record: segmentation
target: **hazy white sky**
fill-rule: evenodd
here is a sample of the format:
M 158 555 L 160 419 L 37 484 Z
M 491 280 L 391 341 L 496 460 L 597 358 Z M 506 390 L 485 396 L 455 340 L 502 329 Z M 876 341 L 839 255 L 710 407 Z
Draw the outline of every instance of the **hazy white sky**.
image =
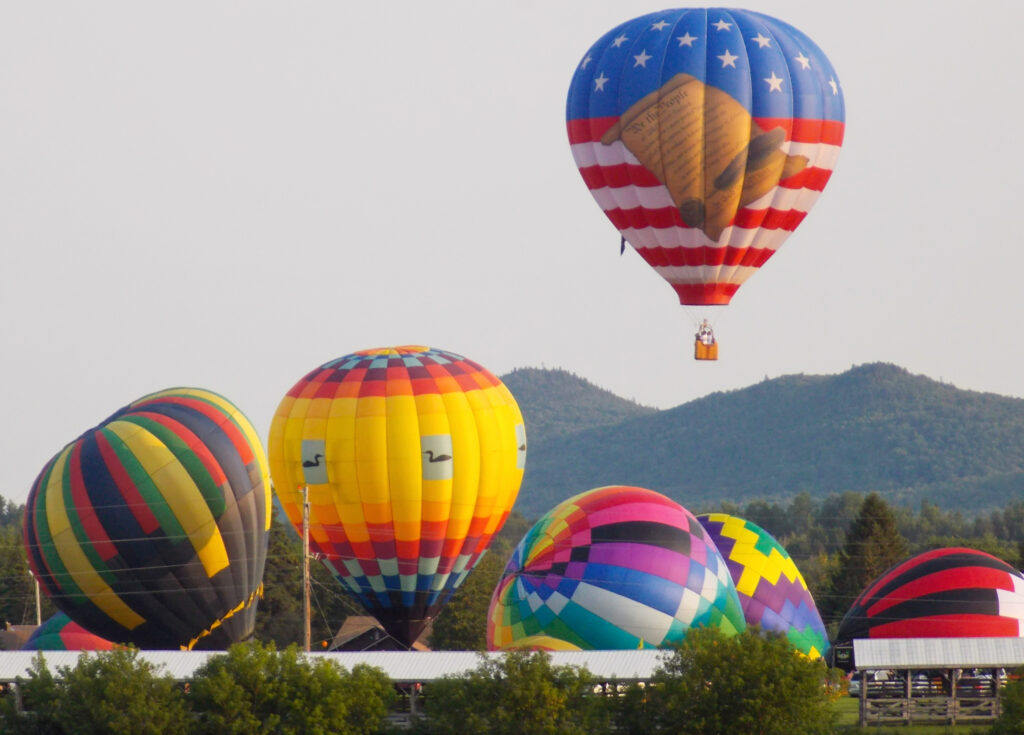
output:
M 418 342 L 462 353 L 499 375 L 517 367 L 562 367 L 622 396 L 663 408 L 779 375 L 837 373 L 864 362 L 885 361 L 969 389 L 1024 396 L 1024 345 L 1019 292 L 1024 253 L 1020 232 L 1024 148 L 1020 141 L 1023 2 L 999 2 L 750 0 L 745 7 L 773 15 L 807 32 L 834 62 L 846 99 L 848 132 L 836 171 L 814 210 L 783 248 L 716 319 L 722 354 L 718 364 L 692 361 L 693 318 L 677 305 L 673 291 L 632 251 L 619 257 L 619 236 L 589 195 L 570 156 L 564 125 L 565 94 L 575 66 L 592 42 L 617 23 L 666 6 L 628 0 L 405 2 L 102 1 L 90 3 L 0 0 L 0 338 L 4 419 L 0 427 L 0 495 L 21 503 L 41 466 L 69 440 L 147 391 L 189 384 L 221 392 L 247 413 L 265 439 L 278 400 L 306 371 L 327 360 L 361 348 Z

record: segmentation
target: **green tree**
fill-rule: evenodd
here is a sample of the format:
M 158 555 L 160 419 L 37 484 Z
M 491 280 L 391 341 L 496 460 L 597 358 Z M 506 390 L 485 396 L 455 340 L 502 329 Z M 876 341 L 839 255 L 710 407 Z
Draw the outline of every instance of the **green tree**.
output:
M 518 510 L 512 510 L 501 528 L 494 537 L 492 544 L 492 552 L 505 558 L 509 556 L 512 550 L 526 534 L 534 523 L 528 521 Z
M 137 735 L 184 734 L 190 732 L 190 716 L 182 691 L 169 675 L 159 673 L 155 665 L 139 658 L 136 650 L 121 649 L 113 651 L 82 655 L 74 667 L 59 667 L 55 678 L 40 655 L 33 663 L 27 680 L 18 680 L 21 704 L 27 713 L 20 715 L 16 712 L 14 697 L 5 698 L 2 708 L 3 731 L 14 733 L 48 733 L 66 735 L 103 735 L 110 733 Z
M 57 681 L 49 670 L 41 653 L 32 660 L 27 678 L 18 677 L 14 690 L 8 690 L 0 700 L 0 731 L 14 735 L 60 735 L 62 731 L 56 721 L 56 709 L 59 693 Z
M 5 570 L 0 577 L 0 625 L 7 623 L 22 625 L 35 623 L 35 586 L 27 559 L 22 531 L 22 521 L 24 514 L 24 506 L 15 504 L 0 496 L 0 569 Z M 56 608 L 45 596 L 41 596 L 40 616 L 45 619 L 56 613 Z
M 155 664 L 138 658 L 138 650 L 120 649 L 95 654 L 83 653 L 74 668 L 58 667 L 60 695 L 57 699 L 56 718 L 65 733 L 69 735 L 99 735 L 110 733 L 137 735 L 186 733 L 190 731 L 188 710 L 181 689 L 168 674 L 161 674 Z
M 14 527 L 20 530 L 25 508 L 24 505 L 19 505 L 0 496 L 0 528 Z
M 587 670 L 566 666 L 552 666 L 549 656 L 543 652 L 512 651 L 500 656 L 481 656 L 481 663 L 476 669 L 460 676 L 446 677 L 430 684 L 427 692 L 426 707 L 427 718 L 420 726 L 421 731 L 438 735 L 592 735 L 609 730 L 603 698 L 593 695 L 594 680 Z
M 0 526 L 0 569 L 4 570 L 0 578 L 0 624 L 5 622 L 22 625 L 35 622 L 35 601 L 34 584 L 26 557 L 22 535 L 19 527 L 14 525 Z
M 255 638 L 265 642 L 273 642 L 278 649 L 283 649 L 289 645 L 302 642 L 304 630 L 302 588 L 302 546 L 295 533 L 281 521 L 275 520 L 271 527 L 267 558 L 264 574 L 264 595 L 259 603 L 256 619 Z M 366 613 L 355 599 L 344 591 L 340 583 L 322 563 L 311 559 L 310 570 L 312 594 L 311 639 L 318 642 L 330 641 L 348 615 L 365 615 Z
M 870 493 L 864 500 L 857 516 L 850 527 L 829 584 L 828 595 L 822 599 L 816 598 L 821 613 L 826 624 L 838 622 L 854 600 L 868 584 L 889 568 L 910 556 L 909 546 L 898 530 L 893 512 L 878 493 Z
M 491 595 L 501 577 L 505 564 L 503 557 L 491 552 L 483 557 L 444 607 L 434 623 L 430 639 L 430 646 L 435 650 L 470 650 L 483 651 L 487 649 L 486 635 L 487 627 L 487 617 Z
M 330 659 L 306 657 L 293 645 L 280 652 L 271 644 L 254 643 L 233 645 L 226 654 L 212 657 L 197 671 L 192 684 L 193 707 L 198 716 L 196 732 L 220 735 L 263 733 L 309 735 L 369 735 L 380 728 L 394 695 L 390 680 L 380 670 L 358 664 L 350 673 Z
M 835 716 L 832 705 L 834 687 L 828 685 L 838 683 L 839 672 L 827 669 L 823 662 L 809 659 L 796 652 L 782 634 L 763 632 L 754 628 L 732 637 L 726 637 L 715 628 L 702 628 L 689 631 L 685 639 L 656 672 L 643 703 L 635 690 L 626 698 L 628 721 L 620 723 L 628 732 L 681 735 L 719 735 L 723 733 L 749 733 L 759 735 L 818 735 L 832 732 Z
M 1024 735 L 1024 678 L 1018 678 L 1009 682 L 1001 693 L 1002 712 L 989 731 L 990 735 Z M 1023 674 L 1024 670 L 1020 670 L 1017 674 Z
M 486 650 L 487 615 L 492 594 L 499 581 L 512 551 L 532 525 L 518 511 L 512 511 L 501 529 L 492 540 L 491 547 L 441 610 L 433 625 L 429 643 L 433 650 Z
M 273 642 L 279 647 L 283 648 L 292 643 L 301 642 L 303 636 L 302 601 L 302 554 L 301 545 L 281 521 L 275 520 L 271 525 L 263 580 L 264 593 L 258 604 L 255 625 L 255 638 L 265 642 Z

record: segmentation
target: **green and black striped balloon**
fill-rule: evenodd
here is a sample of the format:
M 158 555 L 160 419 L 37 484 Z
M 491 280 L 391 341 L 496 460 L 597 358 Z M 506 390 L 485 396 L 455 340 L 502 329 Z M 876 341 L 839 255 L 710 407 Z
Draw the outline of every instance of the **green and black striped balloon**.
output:
M 176 388 L 148 395 L 126 406 L 58 452 L 44 467 L 28 495 L 23 534 L 31 567 L 42 588 L 59 609 L 90 632 L 117 643 L 129 643 L 144 649 L 223 648 L 253 635 L 257 600 L 260 595 L 269 533 L 271 495 L 264 449 L 253 427 L 237 407 L 220 395 L 202 389 Z

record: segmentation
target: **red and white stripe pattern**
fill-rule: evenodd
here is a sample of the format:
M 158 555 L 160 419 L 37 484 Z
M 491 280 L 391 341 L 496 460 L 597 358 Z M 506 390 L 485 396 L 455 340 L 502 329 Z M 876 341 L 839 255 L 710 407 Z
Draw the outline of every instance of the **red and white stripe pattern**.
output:
M 597 203 L 631 246 L 676 290 L 682 305 L 727 304 L 737 289 L 772 256 L 807 214 L 832 174 L 843 138 L 844 124 L 838 121 L 754 119 L 764 131 L 783 126 L 787 134 L 783 149 L 787 154 L 807 156 L 808 164 L 804 170 L 778 183 L 768 194 L 738 210 L 716 243 L 700 229 L 685 226 L 667 188 L 619 140 L 605 146 L 600 138 L 618 119 L 614 117 L 569 120 L 568 129 L 572 153 L 581 174 Z

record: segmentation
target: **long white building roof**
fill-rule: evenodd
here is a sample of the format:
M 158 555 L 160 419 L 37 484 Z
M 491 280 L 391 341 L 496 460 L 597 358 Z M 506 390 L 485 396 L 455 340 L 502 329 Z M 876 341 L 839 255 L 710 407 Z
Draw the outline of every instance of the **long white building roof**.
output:
M 471 652 L 410 652 L 373 651 L 369 652 L 311 652 L 310 657 L 331 659 L 348 670 L 361 662 L 381 669 L 395 683 L 427 682 L 450 675 L 459 675 L 479 667 L 482 656 L 501 657 L 501 653 L 482 654 Z M 651 679 L 666 652 L 652 649 L 622 651 L 574 651 L 550 653 L 552 664 L 558 666 L 584 667 L 600 681 L 639 681 Z M 0 653 L 0 682 L 11 682 L 19 677 L 26 678 L 36 656 L 42 654 L 50 671 L 56 674 L 61 667 L 74 668 L 82 652 L 72 651 L 11 651 Z M 140 651 L 139 658 L 155 664 L 161 673 L 169 674 L 176 680 L 185 681 L 191 679 L 194 673 L 210 657 L 224 652 L 166 651 Z
M 1015 668 L 1024 666 L 1024 638 L 1001 637 L 997 638 L 964 638 L 858 639 L 853 641 L 855 667 L 859 670 L 872 669 L 936 669 L 959 668 Z
M 1024 638 L 937 638 L 933 639 L 861 639 L 853 641 L 855 666 L 858 670 L 874 669 L 1013 668 L 1024 666 Z M 311 652 L 308 657 L 332 659 L 348 670 L 361 663 L 380 668 L 395 683 L 429 682 L 446 676 L 462 674 L 479 667 L 482 656 L 501 657 L 503 653 L 370 651 L 366 652 Z M 549 653 L 553 665 L 586 668 L 598 681 L 643 681 L 651 679 L 668 652 L 654 649 L 615 651 L 557 651 Z M 43 655 L 50 671 L 56 673 L 62 667 L 75 668 L 81 651 L 0 651 L 0 683 L 26 678 L 36 656 Z M 192 651 L 140 651 L 139 658 L 150 662 L 177 680 L 188 681 L 209 658 L 224 652 Z

